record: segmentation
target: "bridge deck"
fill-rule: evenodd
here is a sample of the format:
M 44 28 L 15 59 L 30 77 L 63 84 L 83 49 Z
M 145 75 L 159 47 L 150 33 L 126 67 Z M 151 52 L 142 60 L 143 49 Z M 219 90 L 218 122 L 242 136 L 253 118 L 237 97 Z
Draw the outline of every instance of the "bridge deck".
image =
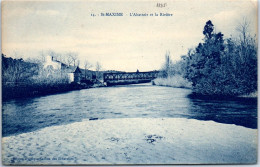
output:
M 129 72 L 113 73 L 104 73 L 103 78 L 104 76 L 104 82 L 117 81 L 121 81 L 138 80 L 152 80 L 156 78 L 157 78 L 159 72 L 157 71 L 151 71 L 149 72 Z

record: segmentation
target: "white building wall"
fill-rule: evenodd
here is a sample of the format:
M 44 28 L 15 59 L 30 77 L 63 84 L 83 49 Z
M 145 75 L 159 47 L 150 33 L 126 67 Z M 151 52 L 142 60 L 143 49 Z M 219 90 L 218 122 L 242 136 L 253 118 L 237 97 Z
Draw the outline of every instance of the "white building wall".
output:
M 74 82 L 74 73 L 68 73 L 69 79 L 69 83 Z
M 61 63 L 53 61 L 51 56 L 46 56 L 46 62 L 44 64 L 44 68 L 48 68 L 46 67 L 51 66 L 54 68 L 52 69 L 58 70 L 56 69 L 61 69 Z

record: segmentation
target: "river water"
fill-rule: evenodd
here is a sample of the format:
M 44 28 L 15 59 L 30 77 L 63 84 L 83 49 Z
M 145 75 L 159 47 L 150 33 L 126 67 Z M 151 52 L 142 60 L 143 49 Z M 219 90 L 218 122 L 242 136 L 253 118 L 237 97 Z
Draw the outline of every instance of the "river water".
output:
M 164 117 L 181 118 L 185 118 L 201 120 L 210 120 L 221 123 L 238 125 L 250 128 L 257 128 L 257 99 L 241 99 L 223 100 L 194 98 L 190 97 L 191 90 L 187 89 L 155 86 L 146 84 L 144 85 L 135 85 L 108 87 L 88 89 L 79 90 L 70 92 L 46 96 L 8 101 L 2 103 L 2 135 L 7 136 L 34 131 L 49 126 L 67 124 L 80 121 L 89 120 L 115 118 L 160 118 Z

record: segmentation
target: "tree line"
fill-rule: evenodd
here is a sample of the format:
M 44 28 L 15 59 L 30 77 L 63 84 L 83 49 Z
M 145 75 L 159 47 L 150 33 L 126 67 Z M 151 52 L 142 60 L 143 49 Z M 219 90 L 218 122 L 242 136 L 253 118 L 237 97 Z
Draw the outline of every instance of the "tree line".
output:
M 173 63 L 170 58 L 169 52 L 166 53 L 164 67 L 163 65 L 161 77 L 165 78 L 176 75 L 180 75 L 192 83 L 192 89 L 194 93 L 205 95 L 218 95 L 235 96 L 249 94 L 257 91 L 257 46 L 256 37 L 252 37 L 249 33 L 249 22 L 246 20 L 236 28 L 240 35 L 236 38 L 224 38 L 224 34 L 217 32 L 212 22 L 209 19 L 204 27 L 203 32 L 204 37 L 202 42 L 198 44 L 195 48 L 189 50 L 187 54 L 182 56 L 180 61 Z
M 41 51 L 39 55 L 33 58 L 29 58 L 25 60 L 21 58 L 16 58 L 8 57 L 2 53 L 2 67 L 3 65 L 2 72 L 3 84 L 9 83 L 18 83 L 25 82 L 32 83 L 32 78 L 38 78 L 34 80 L 40 82 L 44 82 L 65 81 L 67 76 L 68 75 L 63 74 L 62 70 L 45 69 L 43 66 L 46 61 L 46 54 L 52 57 L 54 61 L 57 61 L 66 65 L 67 67 L 72 66 L 78 66 L 82 69 L 82 74 L 84 78 L 87 78 L 88 72 L 90 69 L 94 67 L 94 73 L 100 80 L 102 67 L 101 63 L 96 62 L 95 66 L 86 59 L 81 64 L 77 53 L 75 52 L 60 53 L 50 50 L 46 52 Z
M 40 54 L 37 58 L 32 58 L 25 60 L 21 58 L 16 59 L 11 57 L 8 57 L 2 53 L 2 96 L 4 100 L 7 99 L 19 97 L 28 97 L 40 95 L 49 94 L 71 90 L 83 88 L 91 86 L 92 85 L 82 85 L 70 84 L 67 71 L 63 69 L 44 68 L 45 56 L 44 54 Z M 79 62 L 78 55 L 75 53 L 66 54 L 66 56 L 53 51 L 52 51 L 47 54 L 52 56 L 54 60 L 58 61 L 67 65 L 68 66 L 79 66 Z M 84 70 L 82 70 L 82 79 L 85 83 L 92 84 L 92 81 L 86 80 L 91 78 L 93 74 L 97 80 L 102 77 L 102 73 L 100 70 L 103 68 L 99 62 L 96 63 L 96 71 L 89 71 L 89 67 L 90 68 L 94 66 L 86 60 L 84 63 Z M 87 77 L 86 75 L 92 75 Z

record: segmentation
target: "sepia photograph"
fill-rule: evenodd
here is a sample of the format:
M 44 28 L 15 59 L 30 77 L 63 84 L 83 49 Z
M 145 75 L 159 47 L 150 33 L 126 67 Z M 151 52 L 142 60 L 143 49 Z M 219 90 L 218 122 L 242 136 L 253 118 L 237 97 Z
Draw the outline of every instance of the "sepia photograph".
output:
M 258 0 L 166 0 L 162 1 L 148 0 L 19 0 L 2 0 L 1 5 L 2 48 L 1 63 L 1 93 L 2 104 L 1 123 L 2 127 L 1 150 L 2 165 L 208 165 L 241 165 L 256 164 L 258 159 L 258 110 L 257 106 L 258 94 L 257 87 L 258 55 Z

